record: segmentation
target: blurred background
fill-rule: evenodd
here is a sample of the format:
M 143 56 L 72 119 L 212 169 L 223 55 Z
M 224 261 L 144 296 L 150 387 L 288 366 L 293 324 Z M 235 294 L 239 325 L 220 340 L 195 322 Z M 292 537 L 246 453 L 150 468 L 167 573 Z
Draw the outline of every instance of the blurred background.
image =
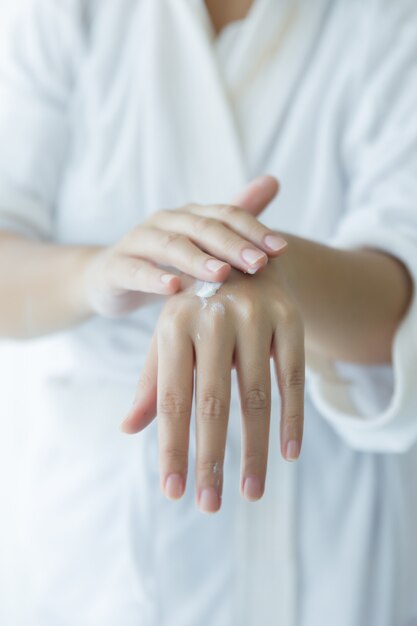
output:
M 18 485 L 21 478 L 22 464 L 21 452 L 23 448 L 25 423 L 17 424 L 8 415 L 8 407 L 13 406 L 25 391 L 19 383 L 18 371 L 23 368 L 23 363 L 19 356 L 19 350 L 14 346 L 13 350 L 8 342 L 0 341 L 0 504 L 0 559 L 8 564 L 13 562 L 9 555 L 17 555 L 15 544 L 18 540 L 14 527 L 16 522 L 19 509 Z M 2 599 L 0 606 L 0 625 L 7 626 L 7 614 L 2 616 L 1 611 L 8 613 L 8 607 L 16 606 L 14 596 L 17 591 L 12 584 L 11 577 L 0 567 L 0 592 Z M 3 32 L 7 27 L 8 21 L 22 0 L 0 0 L 0 56 L 2 52 Z M 30 415 L 25 417 L 30 420 Z

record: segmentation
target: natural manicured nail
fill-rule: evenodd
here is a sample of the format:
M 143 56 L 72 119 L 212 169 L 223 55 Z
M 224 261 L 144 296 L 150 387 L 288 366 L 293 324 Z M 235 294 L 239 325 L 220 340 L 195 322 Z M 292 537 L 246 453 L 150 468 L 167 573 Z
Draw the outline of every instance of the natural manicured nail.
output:
M 264 239 L 265 245 L 270 249 L 275 252 L 277 252 L 284 248 L 288 245 L 286 241 L 284 239 L 274 235 L 267 235 Z
M 184 492 L 184 481 L 181 475 L 177 474 L 170 474 L 167 479 L 165 485 L 165 493 L 169 499 L 177 499 L 181 498 Z
M 245 478 L 244 483 L 243 491 L 245 498 L 252 501 L 260 499 L 263 493 L 262 484 L 260 480 L 257 476 L 249 476 Z
M 218 260 L 212 259 L 211 259 L 206 262 L 206 266 L 208 270 L 214 273 L 220 271 L 223 267 L 227 267 L 227 264 Z
M 119 426 L 119 429 L 123 432 L 129 434 L 129 432 L 128 425 L 130 420 L 130 416 L 129 416 L 121 422 Z
M 120 431 L 121 431 L 126 434 L 133 434 L 136 432 L 135 429 L 135 422 L 131 420 L 134 416 L 134 407 L 132 407 L 132 408 L 127 416 L 121 423 L 119 426 Z
M 291 440 L 287 443 L 286 452 L 286 459 L 289 461 L 294 461 L 298 459 L 300 452 L 300 444 L 295 440 Z
M 256 184 L 261 187 L 269 186 L 271 183 L 271 179 L 272 179 L 276 178 L 269 175 L 262 175 L 256 179 Z
M 177 278 L 175 275 L 165 274 L 161 276 L 161 282 L 165 284 L 169 284 L 173 279 Z
M 220 498 L 217 492 L 213 486 L 208 488 L 204 488 L 201 492 L 199 500 L 199 507 L 202 512 L 213 513 L 219 510 L 220 506 Z
M 264 261 L 265 261 L 266 256 L 264 253 L 251 249 L 244 249 L 242 253 L 242 257 L 246 263 L 252 266 L 253 265 L 257 265 Z

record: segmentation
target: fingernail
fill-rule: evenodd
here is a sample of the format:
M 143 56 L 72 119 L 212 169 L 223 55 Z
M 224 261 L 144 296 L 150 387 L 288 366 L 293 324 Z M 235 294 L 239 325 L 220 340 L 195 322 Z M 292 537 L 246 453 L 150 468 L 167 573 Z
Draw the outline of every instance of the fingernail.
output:
M 265 245 L 272 250 L 276 252 L 284 248 L 288 245 L 287 242 L 283 239 L 277 236 L 273 235 L 267 235 L 264 239 Z
M 245 249 L 242 253 L 242 257 L 247 264 L 251 265 L 255 265 L 260 263 L 265 260 L 265 254 L 251 249 Z
M 127 417 L 120 423 L 119 428 L 122 432 L 129 434 L 130 434 L 128 427 L 128 426 L 130 419 L 130 415 Z
M 171 499 L 177 499 L 181 498 L 184 492 L 184 481 L 181 475 L 177 474 L 170 474 L 167 479 L 165 485 L 165 494 Z
M 287 443 L 286 452 L 286 459 L 289 461 L 294 461 L 298 459 L 300 452 L 300 444 L 295 440 L 291 440 Z
M 269 175 L 263 175 L 259 177 L 256 180 L 257 185 L 261 187 L 265 187 L 267 184 L 270 185 L 271 181 L 272 178 L 276 178 Z
M 227 264 L 218 260 L 211 259 L 206 262 L 206 266 L 209 271 L 213 272 L 217 272 L 222 269 L 222 268 L 227 266 Z
M 202 512 L 213 513 L 217 511 L 220 507 L 220 498 L 217 492 L 214 487 L 210 487 L 202 490 L 199 501 L 199 507 Z
M 165 284 L 169 284 L 172 280 L 176 278 L 176 276 L 175 275 L 165 274 L 161 276 L 161 282 Z
M 256 476 L 249 476 L 245 478 L 244 483 L 243 492 L 245 497 L 249 500 L 257 500 L 261 497 L 263 492 L 261 480 Z

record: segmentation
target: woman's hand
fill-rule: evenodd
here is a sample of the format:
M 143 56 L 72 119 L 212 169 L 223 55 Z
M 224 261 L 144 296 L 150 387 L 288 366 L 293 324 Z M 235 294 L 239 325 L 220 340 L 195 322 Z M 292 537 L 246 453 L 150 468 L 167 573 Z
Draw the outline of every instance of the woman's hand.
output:
M 273 177 L 265 176 L 257 179 L 237 198 L 234 205 L 204 206 L 190 205 L 174 210 L 158 211 L 126 235 L 120 242 L 109 248 L 95 250 L 86 266 L 85 281 L 87 297 L 93 312 L 110 317 L 128 314 L 141 305 L 143 292 L 171 296 L 182 288 L 181 278 L 162 267 L 168 267 L 200 280 L 216 282 L 224 282 L 233 267 L 247 273 L 254 273 L 268 263 L 268 256 L 277 256 L 287 246 L 285 241 L 259 222 L 256 218 L 274 198 L 278 191 L 277 181 Z
M 139 383 L 136 401 L 123 426 L 124 432 L 133 433 L 143 430 L 158 415 L 161 487 L 169 498 L 181 498 L 186 484 L 190 420 L 192 405 L 194 367 L 196 372 L 195 398 L 197 435 L 196 481 L 198 505 L 202 511 L 215 512 L 221 507 L 222 476 L 230 398 L 232 368 L 236 366 L 242 408 L 243 434 L 241 493 L 250 500 L 259 499 L 263 495 L 267 465 L 271 399 L 270 378 L 270 357 L 273 356 L 282 401 L 281 412 L 281 454 L 288 460 L 295 460 L 299 455 L 302 441 L 304 396 L 304 334 L 302 321 L 289 290 L 278 258 L 253 277 L 234 271 L 216 295 L 205 300 L 196 295 L 195 285 L 168 300 L 159 320 Z

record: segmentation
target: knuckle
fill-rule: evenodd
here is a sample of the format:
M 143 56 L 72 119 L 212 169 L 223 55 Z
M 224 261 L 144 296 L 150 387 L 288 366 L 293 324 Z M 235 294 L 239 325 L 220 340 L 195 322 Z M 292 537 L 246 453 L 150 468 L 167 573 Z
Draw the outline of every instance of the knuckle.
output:
M 227 249 L 231 251 L 235 255 L 240 256 L 243 248 L 245 247 L 244 238 L 239 235 L 233 233 L 227 238 L 226 243 Z
M 222 212 L 227 214 L 228 215 L 232 215 L 236 214 L 239 210 L 237 206 L 231 205 L 218 205 L 218 207 Z
M 289 413 L 285 415 L 285 421 L 287 425 L 298 425 L 302 419 L 302 416 L 298 413 Z
M 214 476 L 217 480 L 221 480 L 223 473 L 223 458 L 216 457 L 214 456 L 205 456 L 197 459 L 197 470 L 199 474 L 206 476 Z
M 205 232 L 213 226 L 214 222 L 212 219 L 204 216 L 198 216 L 194 219 L 193 224 L 193 230 L 195 234 L 200 234 Z
M 186 398 L 176 390 L 168 389 L 164 389 L 158 399 L 158 417 L 173 420 L 183 420 L 189 418 L 190 410 L 190 405 Z
M 168 248 L 182 243 L 186 239 L 182 234 L 174 232 L 166 232 L 163 237 L 163 245 Z
M 217 395 L 209 392 L 210 393 L 203 394 L 198 404 L 198 411 L 200 418 L 206 422 L 218 422 L 226 418 L 228 414 L 228 410 L 225 401 Z
M 284 389 L 298 390 L 302 390 L 304 388 L 305 380 L 305 371 L 303 367 L 295 366 L 290 368 L 282 370 L 281 374 L 281 378 L 282 384 Z
M 252 450 L 247 451 L 244 456 L 244 460 L 245 468 L 249 469 L 259 475 L 264 475 L 266 472 L 266 466 L 267 462 L 266 455 L 266 447 L 264 451 Z
M 177 466 L 186 466 L 188 459 L 188 454 L 187 450 L 178 446 L 171 444 L 167 444 L 162 447 L 160 451 L 161 455 Z
M 242 297 L 239 304 L 240 306 L 240 313 L 243 318 L 247 324 L 252 325 L 258 320 L 259 316 L 259 308 L 257 304 L 254 300 L 250 298 L 246 298 Z
M 301 319 L 299 312 L 296 307 L 293 303 L 287 300 L 279 300 L 277 305 L 278 309 L 278 315 L 282 324 L 286 326 L 290 326 L 297 327 L 302 324 Z
M 269 229 L 255 219 L 254 220 L 254 224 L 250 226 L 251 230 L 251 234 L 256 238 L 260 240 L 261 240 L 270 232 Z
M 169 341 L 178 336 L 179 336 L 187 324 L 186 311 L 176 306 L 169 306 L 159 320 L 158 325 L 158 331 L 162 339 Z
M 257 416 L 263 416 L 269 407 L 269 401 L 268 396 L 263 388 L 259 387 L 255 387 L 246 392 L 243 402 L 243 406 L 244 412 L 250 415 Z
M 302 430 L 303 418 L 302 414 L 298 413 L 290 413 L 285 415 L 283 420 L 288 437 L 289 436 L 297 437 L 297 433 L 298 433 Z

